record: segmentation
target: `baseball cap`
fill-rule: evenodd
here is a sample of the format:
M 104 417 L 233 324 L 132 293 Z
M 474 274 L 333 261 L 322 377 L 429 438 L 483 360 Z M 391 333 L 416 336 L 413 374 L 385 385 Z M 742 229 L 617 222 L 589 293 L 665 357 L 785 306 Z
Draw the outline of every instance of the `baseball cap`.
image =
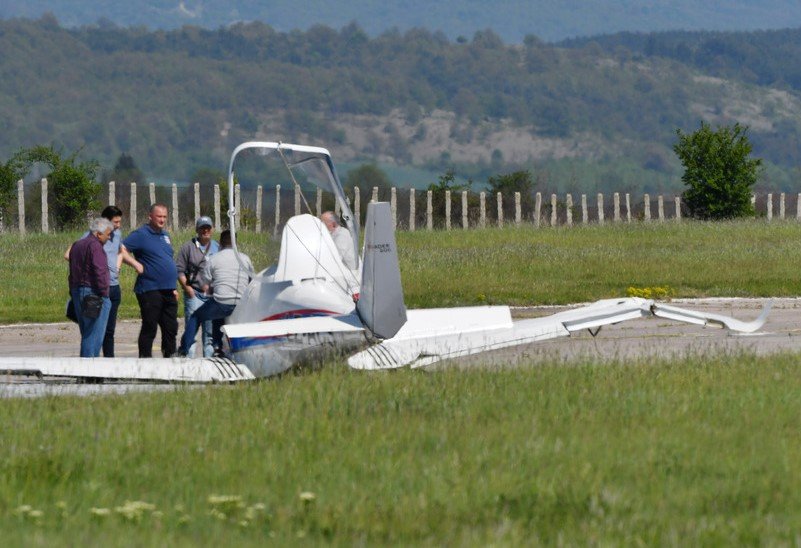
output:
M 206 226 L 213 227 L 213 223 L 210 217 L 206 216 L 200 216 L 196 221 L 195 226 L 196 224 L 196 229 L 199 228 Z

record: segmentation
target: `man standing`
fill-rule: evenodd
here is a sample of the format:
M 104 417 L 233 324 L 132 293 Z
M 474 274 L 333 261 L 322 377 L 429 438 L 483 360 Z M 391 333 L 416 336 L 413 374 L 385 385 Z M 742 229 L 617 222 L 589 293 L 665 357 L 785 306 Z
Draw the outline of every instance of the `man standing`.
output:
M 330 211 L 326 211 L 320 217 L 321 220 L 328 229 L 344 265 L 353 270 L 357 268 L 358 264 L 356 260 L 355 252 L 350 232 L 346 229 L 340 226 L 338 221 L 334 213 Z
M 221 329 L 227 317 L 233 312 L 253 276 L 253 268 L 250 258 L 241 252 L 237 258 L 237 252 L 233 250 L 230 230 L 225 230 L 220 235 L 220 251 L 206 260 L 202 278 L 202 282 L 207 293 L 211 293 L 211 298 L 199 308 L 187 319 L 185 332 L 180 353 L 185 353 L 187 349 L 185 342 L 194 340 L 200 322 L 211 320 L 213 325 L 213 334 L 214 356 L 222 356 L 222 333 Z
M 90 224 L 90 236 L 76 241 L 72 246 L 69 261 L 69 283 L 70 293 L 75 309 L 81 335 L 80 357 L 95 357 L 99 356 L 111 304 L 109 297 L 109 282 L 110 276 L 105 252 L 103 246 L 110 237 L 114 226 L 108 219 L 96 218 Z M 100 298 L 100 303 L 93 303 L 91 300 Z
M 167 205 L 157 203 L 150 206 L 149 222 L 131 233 L 123 242 L 125 246 L 144 267 L 143 271 L 137 278 L 134 289 L 139 304 L 142 323 L 138 339 L 139 357 L 152 357 L 152 346 L 158 326 L 161 330 L 161 348 L 163 357 L 171 357 L 175 352 L 178 326 L 177 321 L 177 296 L 176 285 L 177 271 L 170 238 L 165 228 L 168 214 Z
M 120 267 L 123 262 L 133 267 L 139 275 L 143 269 L 142 265 L 131 256 L 122 244 L 122 234 L 121 227 L 122 211 L 114 205 L 109 205 L 101 212 L 101 217 L 111 221 L 113 228 L 111 235 L 103 246 L 107 259 L 110 277 L 110 285 L 109 296 L 111 304 L 102 345 L 103 357 L 115 357 L 114 340 L 118 310 L 121 302 L 121 292 L 119 280 Z M 65 259 L 69 261 L 71 246 L 65 252 Z M 81 237 L 85 238 L 91 235 L 91 232 L 87 232 Z
M 176 262 L 178 273 L 178 280 L 184 292 L 184 318 L 188 319 L 192 313 L 205 303 L 209 298 L 203 291 L 200 280 L 207 258 L 215 254 L 219 249 L 219 243 L 212 239 L 213 224 L 209 216 L 201 216 L 196 221 L 196 230 L 197 236 L 184 244 L 179 250 Z M 212 343 L 212 321 L 207 321 L 202 324 L 203 357 L 212 357 L 214 349 Z M 185 340 L 188 335 L 186 328 L 181 341 L 181 348 L 187 348 L 186 356 L 195 357 L 195 339 Z

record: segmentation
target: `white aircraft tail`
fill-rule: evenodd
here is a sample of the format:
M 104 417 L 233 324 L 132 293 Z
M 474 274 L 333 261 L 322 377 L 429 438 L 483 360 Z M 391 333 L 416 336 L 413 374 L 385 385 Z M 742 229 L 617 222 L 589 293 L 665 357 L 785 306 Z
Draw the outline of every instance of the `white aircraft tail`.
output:
M 385 202 L 368 203 L 365 232 L 362 280 L 357 310 L 364 324 L 374 336 L 384 339 L 392 338 L 406 322 L 407 318 L 403 295 L 394 230 L 392 225 L 390 204 Z

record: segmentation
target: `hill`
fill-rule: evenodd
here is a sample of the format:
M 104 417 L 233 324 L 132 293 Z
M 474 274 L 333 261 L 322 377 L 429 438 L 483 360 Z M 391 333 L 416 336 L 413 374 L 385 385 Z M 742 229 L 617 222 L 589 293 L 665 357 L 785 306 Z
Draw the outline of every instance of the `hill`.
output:
M 372 38 L 355 23 L 338 30 L 320 26 L 284 34 L 258 22 L 214 30 L 187 27 L 166 32 L 137 28 L 62 28 L 54 19 L 0 21 L 0 109 L 5 125 L 0 141 L 0 158 L 22 146 L 51 142 L 69 149 L 84 147 L 84 153 L 110 166 L 121 152 L 130 153 L 150 178 L 186 179 L 201 166 L 224 166 L 227 154 L 239 142 L 256 137 L 328 145 L 339 161 L 373 161 L 441 170 L 456 166 L 461 176 L 478 179 L 505 169 L 534 168 L 554 189 L 661 188 L 677 185 L 677 164 L 671 149 L 676 129 L 693 130 L 702 118 L 719 124 L 739 121 L 750 126 L 756 154 L 768 160 L 766 186 L 788 187 L 794 183 L 791 172 L 801 161 L 801 100 L 792 80 L 756 80 L 748 75 L 767 64 L 792 74 L 795 50 L 801 50 L 801 30 L 783 37 L 788 47 L 735 68 L 738 60 L 721 57 L 722 69 L 712 73 L 699 65 L 620 44 L 604 46 L 604 39 L 557 47 L 529 37 L 522 46 L 508 46 L 492 31 L 477 32 L 470 40 L 451 41 L 443 34 L 422 30 L 394 31 Z M 762 34 L 741 33 L 736 36 L 746 45 L 761 38 Z
M 704 2 L 689 0 L 653 0 L 646 2 L 627 0 L 589 0 L 579 3 L 542 0 L 504 0 L 497 2 L 474 0 L 408 0 L 402 3 L 380 2 L 376 0 L 351 0 L 347 2 L 327 2 L 320 0 L 307 0 L 301 4 L 288 0 L 273 0 L 268 3 L 243 0 L 134 0 L 127 2 L 108 2 L 97 0 L 29 0 L 25 2 L 0 1 L 0 18 L 38 18 L 49 11 L 68 27 L 98 24 L 102 27 L 112 25 L 172 29 L 188 24 L 212 29 L 244 21 L 261 21 L 280 31 L 306 30 L 318 24 L 339 28 L 355 21 L 373 37 L 394 28 L 404 31 L 418 27 L 443 31 L 451 40 L 461 36 L 469 38 L 477 31 L 491 29 L 509 43 L 521 43 L 526 35 L 534 35 L 546 41 L 627 31 L 702 30 L 741 30 L 777 29 L 801 25 L 801 11 L 794 0 L 715 0 Z

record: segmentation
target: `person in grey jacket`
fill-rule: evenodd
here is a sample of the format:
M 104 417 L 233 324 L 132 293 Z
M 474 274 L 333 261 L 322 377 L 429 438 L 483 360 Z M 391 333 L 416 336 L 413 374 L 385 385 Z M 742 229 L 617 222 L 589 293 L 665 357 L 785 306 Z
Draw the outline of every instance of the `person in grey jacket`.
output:
M 183 290 L 184 304 L 184 318 L 188 319 L 192 313 L 202 306 L 210 297 L 204 293 L 201 282 L 202 273 L 205 266 L 206 259 L 219 251 L 219 243 L 212 238 L 213 230 L 213 224 L 211 218 L 207 216 L 201 216 L 196 221 L 196 236 L 182 245 L 178 252 L 176 263 L 178 274 L 178 281 Z M 203 356 L 208 357 L 213 356 L 212 329 L 211 320 L 201 323 Z M 186 356 L 195 357 L 195 339 L 184 341 L 188 334 L 185 329 L 180 346 L 187 349 Z
M 185 333 L 179 351 L 180 355 L 187 355 L 188 347 L 187 342 L 194 341 L 200 322 L 212 320 L 212 342 L 214 346 L 214 356 L 222 356 L 222 327 L 227 317 L 231 315 L 254 275 L 252 263 L 248 256 L 240 252 L 237 259 L 237 252 L 233 250 L 230 230 L 225 230 L 220 235 L 220 251 L 206 259 L 202 280 L 205 292 L 211 294 L 211 298 L 186 319 Z

